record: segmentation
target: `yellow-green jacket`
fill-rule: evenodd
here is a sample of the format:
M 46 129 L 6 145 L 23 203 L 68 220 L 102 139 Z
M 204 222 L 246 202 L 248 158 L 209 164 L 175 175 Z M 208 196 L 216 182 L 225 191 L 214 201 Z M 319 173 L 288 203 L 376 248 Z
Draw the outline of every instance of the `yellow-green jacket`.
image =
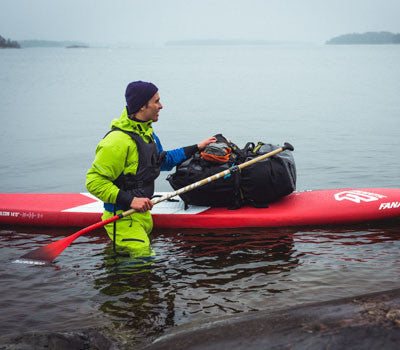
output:
M 98 144 L 94 161 L 86 176 L 86 186 L 89 192 L 97 197 L 105 203 L 105 209 L 109 211 L 113 211 L 113 204 L 117 204 L 117 210 L 125 207 L 129 207 L 134 196 L 125 191 L 121 190 L 113 183 L 121 174 L 136 174 L 139 162 L 139 155 L 137 145 L 129 135 L 122 132 L 115 131 L 108 134 Z M 111 129 L 119 129 L 135 133 L 141 136 L 144 141 L 148 143 L 153 141 L 157 143 L 158 152 L 162 153 L 163 149 L 159 140 L 153 131 L 152 122 L 142 122 L 130 119 L 125 108 L 122 113 L 119 119 L 114 119 L 111 124 Z M 167 151 L 160 170 L 170 170 L 177 164 L 184 160 L 197 150 L 197 145 Z

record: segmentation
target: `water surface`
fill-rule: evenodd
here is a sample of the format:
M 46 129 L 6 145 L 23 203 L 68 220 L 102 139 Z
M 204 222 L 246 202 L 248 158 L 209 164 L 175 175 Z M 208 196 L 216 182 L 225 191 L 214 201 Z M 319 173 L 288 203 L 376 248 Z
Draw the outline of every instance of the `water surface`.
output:
M 55 230 L 14 228 L 0 230 L 1 266 L 0 278 L 3 282 L 0 294 L 2 312 L 0 322 L 3 326 L 1 333 L 34 330 L 59 330 L 95 327 L 125 342 L 139 343 L 148 341 L 177 325 L 214 316 L 223 316 L 258 310 L 274 310 L 301 304 L 397 288 L 400 276 L 399 259 L 400 240 L 399 221 L 384 224 L 356 225 L 345 228 L 337 227 L 300 229 L 254 229 L 207 231 L 194 230 L 154 232 L 153 245 L 158 257 L 152 262 L 140 264 L 115 255 L 101 231 L 87 235 L 65 250 L 51 266 L 33 266 L 11 263 L 14 258 L 30 250 L 70 232 L 60 229 Z
M 127 83 L 138 79 L 154 81 L 158 86 L 164 107 L 155 128 L 166 149 L 192 144 L 208 136 L 221 132 L 241 147 L 248 141 L 261 141 L 281 144 L 286 140 L 294 145 L 298 177 L 297 190 L 360 187 L 399 187 L 400 164 L 398 160 L 400 145 L 398 138 L 400 107 L 400 46 L 246 46 L 242 47 L 162 47 L 127 49 L 92 49 L 84 50 L 42 49 L 2 50 L 0 57 L 0 115 L 3 126 L 0 131 L 0 192 L 84 192 L 85 174 L 93 159 L 96 145 L 105 134 L 112 119 L 119 116 L 124 106 L 123 94 Z M 0 227 L 0 280 L 1 334 L 33 330 L 59 330 L 96 327 L 123 341 L 135 343 L 148 341 L 174 326 L 212 316 L 223 316 L 258 310 L 274 310 L 299 304 L 333 299 L 399 287 L 399 221 L 346 226 L 219 231 L 179 230 L 153 232 L 153 247 L 158 256 L 151 264 L 133 265 L 114 255 L 102 230 L 84 235 L 69 247 L 49 266 L 28 266 L 11 262 L 30 250 L 77 231 L 67 228 Z M 157 181 L 157 191 L 171 191 L 164 174 Z

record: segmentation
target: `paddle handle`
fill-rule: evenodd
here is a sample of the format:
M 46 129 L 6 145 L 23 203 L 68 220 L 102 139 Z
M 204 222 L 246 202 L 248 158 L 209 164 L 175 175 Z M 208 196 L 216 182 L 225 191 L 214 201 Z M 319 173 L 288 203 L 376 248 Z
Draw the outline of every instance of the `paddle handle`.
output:
M 226 170 L 213 175 L 192 184 L 186 186 L 173 192 L 168 193 L 156 199 L 152 200 L 153 204 L 156 204 L 169 199 L 176 196 L 207 184 L 220 178 L 226 176 L 232 172 L 236 167 L 240 169 L 244 168 L 264 159 L 271 157 L 277 154 L 286 150 L 294 151 L 294 147 L 289 143 L 285 142 L 283 147 L 280 148 L 252 159 L 248 161 L 232 167 Z M 128 216 L 132 214 L 137 211 L 134 209 L 130 209 L 118 215 L 116 219 L 111 221 L 114 221 L 120 218 Z

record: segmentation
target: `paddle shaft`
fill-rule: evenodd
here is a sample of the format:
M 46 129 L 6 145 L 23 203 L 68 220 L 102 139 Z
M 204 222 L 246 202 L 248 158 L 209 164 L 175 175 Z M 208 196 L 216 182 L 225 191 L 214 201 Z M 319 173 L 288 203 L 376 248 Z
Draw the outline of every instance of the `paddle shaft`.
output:
M 264 159 L 271 157 L 285 150 L 294 150 L 293 146 L 286 142 L 284 146 L 280 148 L 252 159 L 248 161 L 232 167 L 226 170 L 213 175 L 192 184 L 186 186 L 173 192 L 168 193 L 156 199 L 152 200 L 154 205 L 166 200 L 167 200 L 176 196 L 207 184 L 220 178 L 226 176 L 232 172 L 235 167 L 242 169 Z M 130 215 L 138 211 L 134 209 L 130 209 L 101 222 L 100 222 L 88 227 L 83 230 L 89 229 L 81 234 L 88 232 L 90 228 L 95 229 L 99 227 L 104 226 L 109 223 L 113 222 L 119 219 Z
M 232 172 L 236 167 L 240 170 L 246 167 L 256 163 L 262 160 L 273 156 L 283 151 L 288 150 L 294 151 L 293 146 L 286 142 L 283 147 L 280 148 L 252 159 L 248 161 L 232 167 L 226 170 L 213 175 L 192 184 L 186 186 L 173 192 L 165 194 L 163 196 L 153 200 L 152 201 L 154 205 L 161 202 L 169 199 L 176 196 L 187 192 L 207 184 L 220 178 L 226 176 Z M 135 209 L 130 209 L 116 216 L 119 218 L 125 217 L 130 215 L 136 211 Z
M 20 258 L 27 259 L 50 262 L 52 261 L 77 238 L 86 233 L 130 215 L 138 211 L 134 209 L 130 209 L 110 218 L 89 226 L 69 236 L 39 248 L 24 255 Z M 293 146 L 286 142 L 283 147 L 257 157 L 236 166 L 230 168 L 187 186 L 170 193 L 168 193 L 159 198 L 152 200 L 153 204 L 156 204 L 176 196 L 207 184 L 220 178 L 228 175 L 232 172 L 238 169 L 240 170 L 262 160 L 273 156 L 283 151 L 288 150 L 292 151 L 294 150 Z

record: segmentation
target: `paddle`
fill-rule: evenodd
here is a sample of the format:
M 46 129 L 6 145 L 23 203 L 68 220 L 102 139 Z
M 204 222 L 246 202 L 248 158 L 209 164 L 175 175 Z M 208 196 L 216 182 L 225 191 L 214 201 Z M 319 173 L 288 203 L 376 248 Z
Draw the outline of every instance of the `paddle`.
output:
M 86 233 L 130 215 L 135 212 L 135 209 L 130 209 L 103 221 L 96 223 L 81 230 L 69 236 L 29 252 L 21 257 L 22 260 L 17 260 L 14 262 L 29 263 L 36 263 L 35 260 L 43 263 L 50 263 L 77 238 Z M 271 152 L 267 153 L 243 163 L 211 176 L 190 185 L 184 187 L 174 192 L 168 193 L 159 198 L 153 200 L 153 205 L 204 185 L 227 175 L 236 170 L 244 168 L 264 159 L 271 157 L 283 151 L 288 150 L 293 151 L 294 147 L 290 143 L 285 143 L 284 146 Z

